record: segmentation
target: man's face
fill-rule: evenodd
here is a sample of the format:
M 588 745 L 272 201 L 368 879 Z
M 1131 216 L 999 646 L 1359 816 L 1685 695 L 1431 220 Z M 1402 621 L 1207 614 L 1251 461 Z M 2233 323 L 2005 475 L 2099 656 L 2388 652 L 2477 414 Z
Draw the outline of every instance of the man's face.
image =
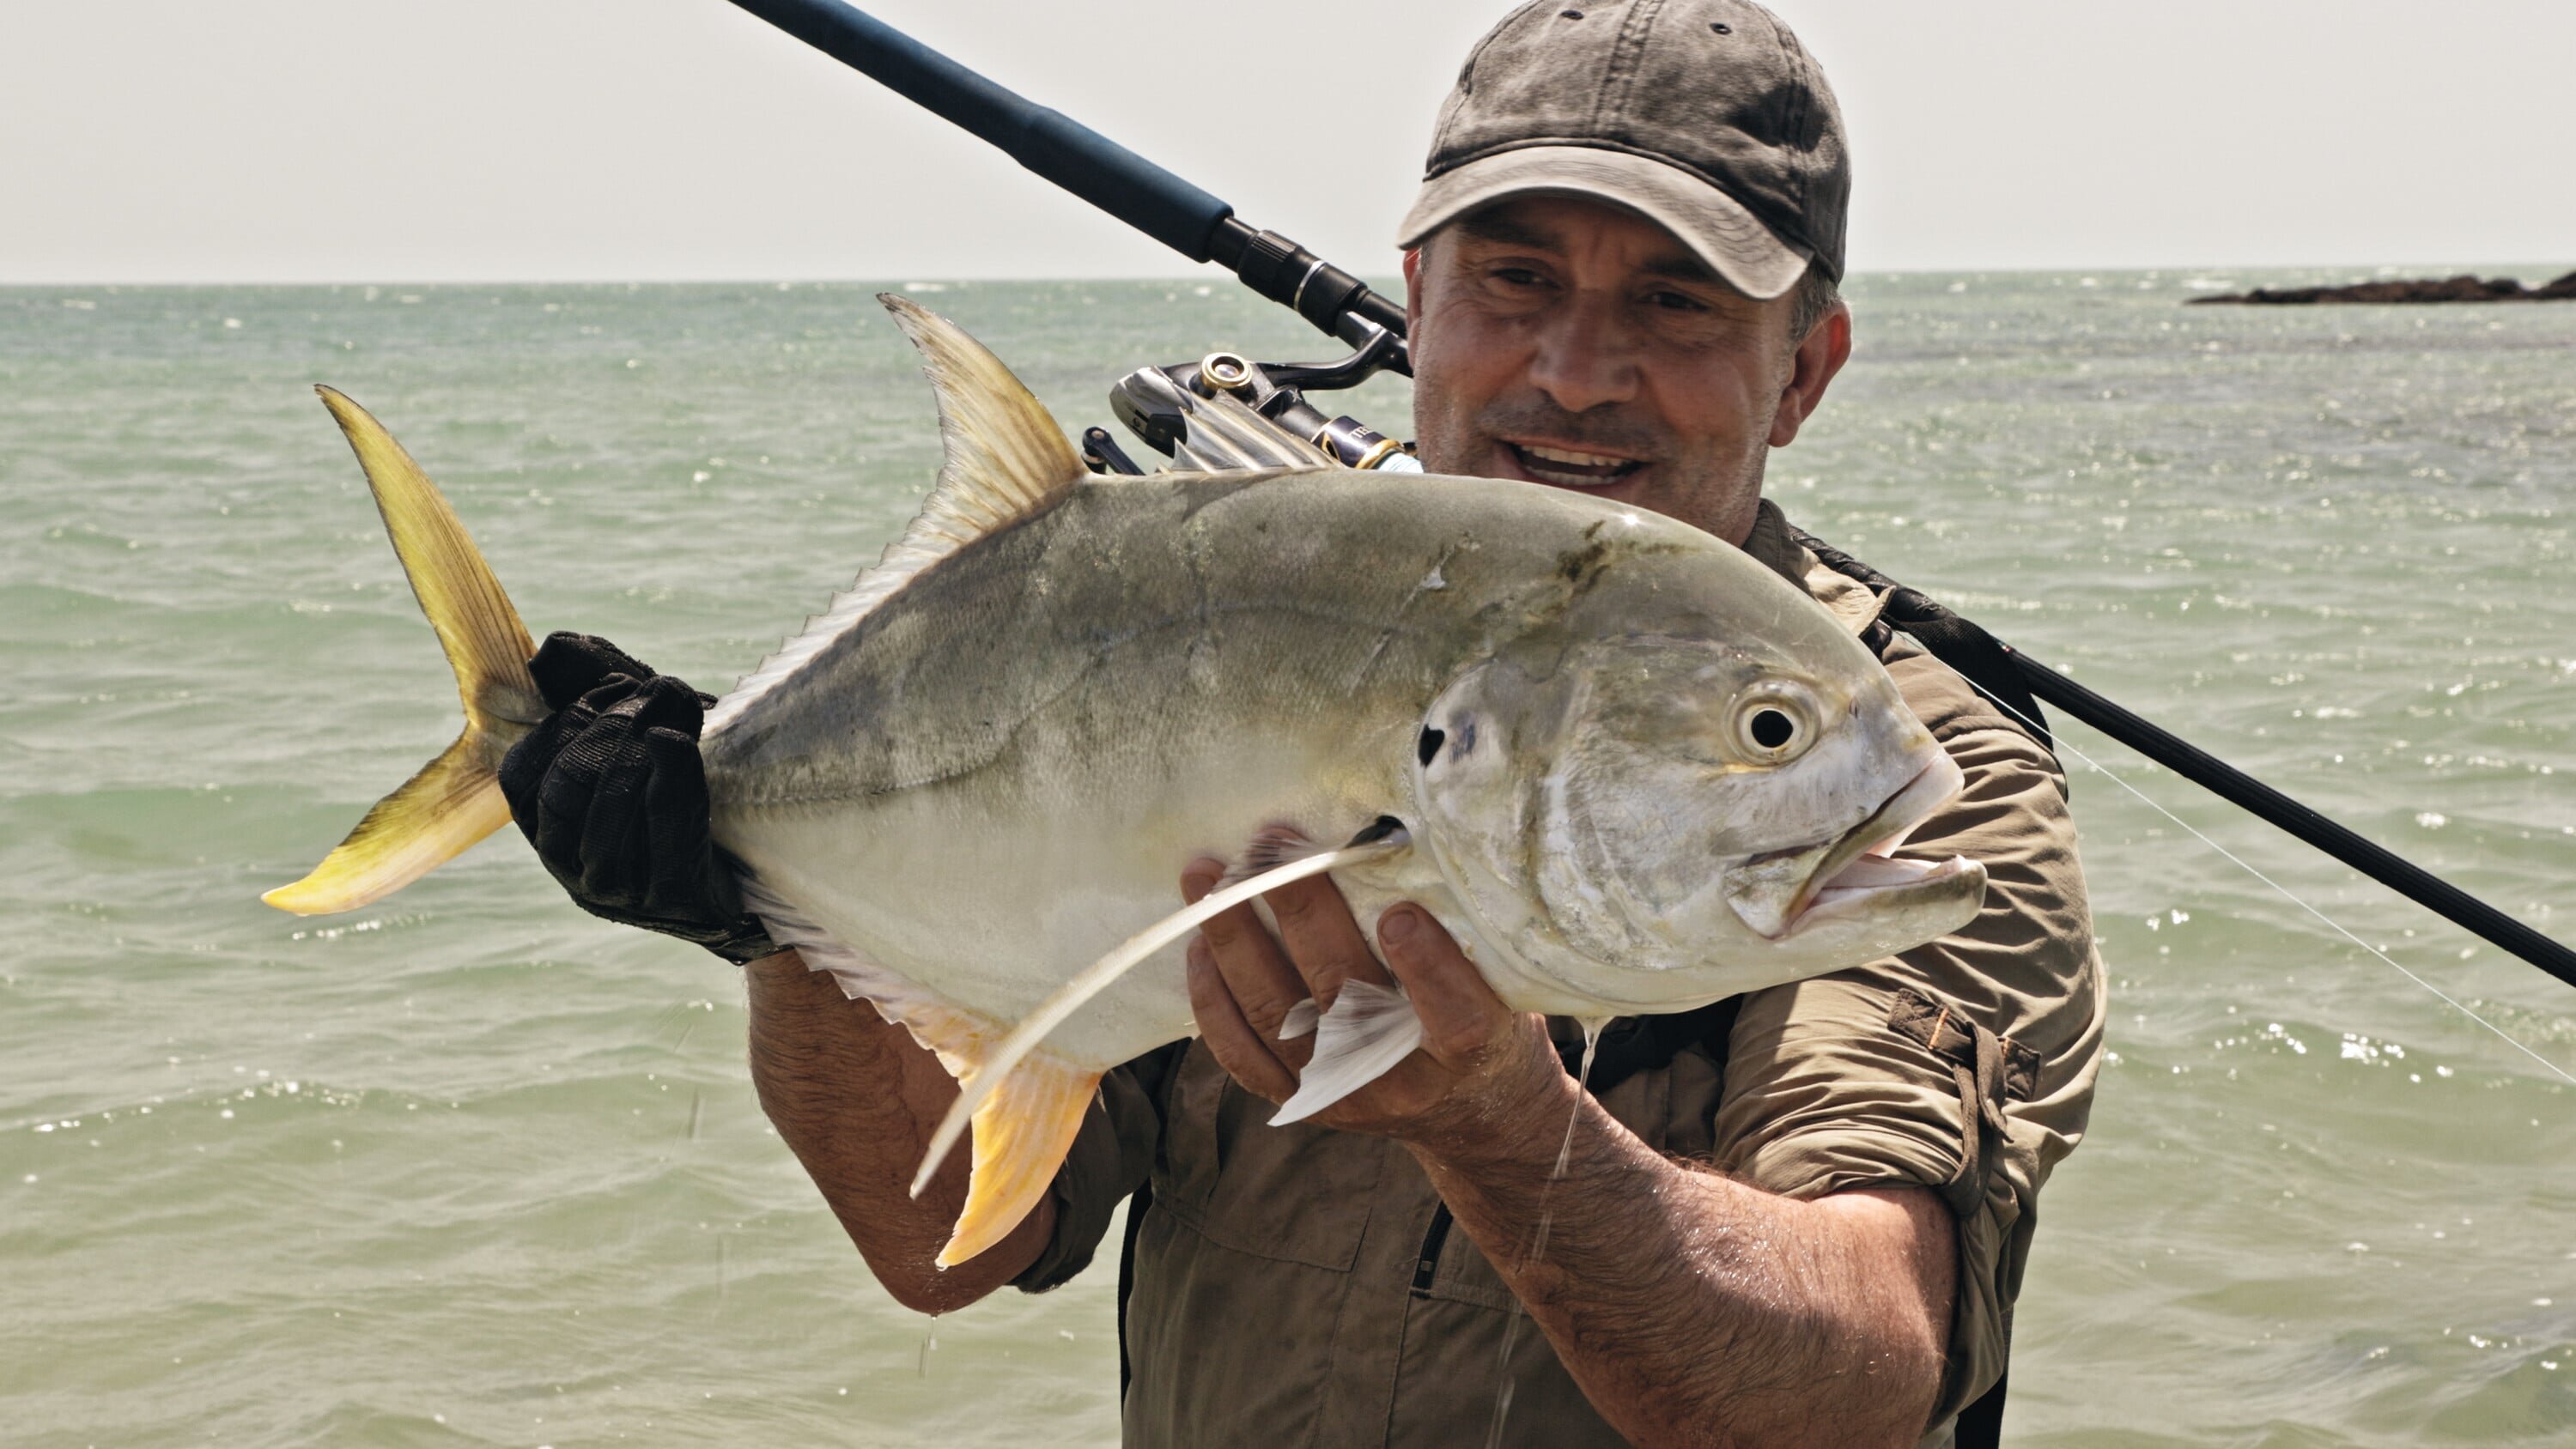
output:
M 1534 196 L 1504 201 L 1447 225 L 1406 258 L 1419 452 L 1430 472 L 1519 479 L 1575 490 L 1673 516 L 1739 545 L 1751 530 L 1768 448 L 1789 442 L 1848 351 L 1848 320 L 1839 308 L 1801 345 L 1787 335 L 1790 297 L 1757 303 L 1734 291 L 1664 229 L 1623 208 L 1576 198 Z

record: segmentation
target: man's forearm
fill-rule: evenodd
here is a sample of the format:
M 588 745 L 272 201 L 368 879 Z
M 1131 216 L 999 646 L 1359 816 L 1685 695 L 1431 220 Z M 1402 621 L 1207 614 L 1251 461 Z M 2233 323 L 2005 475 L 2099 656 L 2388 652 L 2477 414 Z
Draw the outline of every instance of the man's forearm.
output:
M 1955 1268 L 1947 1207 L 1921 1190 L 1791 1201 L 1660 1156 L 1562 1078 L 1562 1097 L 1509 1114 L 1524 1123 L 1578 1112 L 1564 1176 L 1550 1183 L 1559 1137 L 1554 1130 L 1410 1145 L 1454 1214 L 1522 1301 L 1596 1408 L 1638 1444 L 1911 1444 L 1922 1435 L 1939 1389 Z
M 956 1086 L 934 1056 L 864 1003 L 847 999 L 828 973 L 810 971 L 792 950 L 745 966 L 750 1006 L 749 1042 L 752 1077 L 764 1110 L 815 1182 L 879 1281 L 904 1306 L 933 1314 L 960 1308 L 1002 1286 L 1034 1262 L 1053 1224 L 1051 1197 L 1003 1241 L 967 1263 L 942 1272 L 933 1263 L 964 1201 L 972 1138 L 960 1144 L 919 1199 L 910 1196 L 910 1181 L 933 1129 L 956 1095 Z

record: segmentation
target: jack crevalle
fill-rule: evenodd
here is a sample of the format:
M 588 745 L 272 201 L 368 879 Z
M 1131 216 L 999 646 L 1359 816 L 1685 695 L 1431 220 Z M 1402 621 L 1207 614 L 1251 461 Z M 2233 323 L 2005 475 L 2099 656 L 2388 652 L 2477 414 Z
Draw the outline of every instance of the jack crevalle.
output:
M 745 897 L 773 932 L 940 1056 L 963 1090 L 921 1173 L 972 1123 L 970 1195 L 940 1262 L 960 1263 L 1008 1233 L 1047 1187 L 1105 1070 L 1193 1031 L 1179 944 L 1200 919 L 1288 878 L 1330 870 L 1364 920 L 1400 898 L 1429 908 L 1512 1007 L 1591 1018 L 1674 1011 L 1866 961 L 1947 934 L 1978 911 L 1985 875 L 1974 862 L 1901 860 L 1887 853 L 1959 788 L 1960 776 L 1866 649 L 1823 608 L 1737 549 L 1675 520 L 1521 482 L 1352 472 L 1284 447 L 1265 469 L 1104 478 L 1087 474 L 1052 418 L 992 355 L 944 319 L 889 296 L 937 391 L 947 460 L 923 511 L 878 563 L 710 711 L 702 743 L 717 842 L 746 868 Z M 323 388 L 368 477 L 399 556 L 457 674 L 468 723 L 455 744 L 374 809 L 309 876 L 264 898 L 299 915 L 352 909 L 394 892 L 508 821 L 494 769 L 542 714 L 527 631 L 441 495 L 371 415 Z M 1372 1079 L 1412 1049 L 1420 1026 L 1396 993 L 1355 984 L 1315 1021 L 1316 1055 L 1281 1118 L 1303 1117 Z M 1289 838 L 1346 846 L 1272 850 L 1250 878 L 1176 913 L 1175 880 L 1186 861 Z

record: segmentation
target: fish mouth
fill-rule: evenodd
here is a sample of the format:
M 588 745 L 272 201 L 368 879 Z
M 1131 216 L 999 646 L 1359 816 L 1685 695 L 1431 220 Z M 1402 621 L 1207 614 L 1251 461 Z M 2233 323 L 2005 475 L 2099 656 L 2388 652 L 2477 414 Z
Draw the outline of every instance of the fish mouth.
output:
M 1934 862 L 1895 859 L 1893 855 L 1915 828 L 1959 793 L 1965 776 L 1945 754 L 1936 757 L 1867 818 L 1834 841 L 1769 853 L 1748 862 L 1750 884 L 1729 896 L 1729 903 L 1746 925 L 1770 941 L 1785 941 L 1825 921 L 1947 893 L 1950 883 L 1980 869 L 1962 856 Z

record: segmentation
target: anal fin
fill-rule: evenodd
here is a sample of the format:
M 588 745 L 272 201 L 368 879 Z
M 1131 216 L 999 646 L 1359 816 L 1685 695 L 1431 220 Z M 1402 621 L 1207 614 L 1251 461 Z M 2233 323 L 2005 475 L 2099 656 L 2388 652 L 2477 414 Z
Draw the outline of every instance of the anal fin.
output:
M 936 1264 L 942 1268 L 954 1267 L 991 1248 L 1020 1224 L 1047 1190 L 1067 1156 L 1103 1074 L 1039 1050 L 1018 1062 L 976 1110 L 971 1125 L 972 1164 L 966 1201 Z
M 1399 825 L 1383 835 L 1374 827 L 1361 833 L 1365 843 L 1313 854 L 1217 890 L 1143 930 L 1066 981 L 960 1078 L 961 1094 L 933 1135 L 911 1189 L 918 1196 L 971 1120 L 980 1122 L 986 1096 L 1008 1082 L 1019 1064 L 1039 1054 L 1047 1035 L 1128 971 L 1163 948 L 1186 937 L 1208 919 L 1276 887 L 1337 868 L 1373 862 L 1410 847 Z
M 1040 1048 L 1013 1062 L 972 1113 L 969 1195 L 936 1264 L 944 1269 L 969 1260 L 1005 1238 L 1035 1206 L 1066 1158 L 1103 1073 L 1077 1065 Z M 740 879 L 745 906 L 759 916 L 775 941 L 798 950 L 809 969 L 829 972 L 851 999 L 868 1001 L 886 1021 L 902 1027 L 960 1081 L 961 1092 L 978 1079 L 1007 1033 L 1002 1025 L 914 984 L 838 938 L 748 871 Z M 923 1163 L 919 1192 L 936 1164 L 936 1155 Z

